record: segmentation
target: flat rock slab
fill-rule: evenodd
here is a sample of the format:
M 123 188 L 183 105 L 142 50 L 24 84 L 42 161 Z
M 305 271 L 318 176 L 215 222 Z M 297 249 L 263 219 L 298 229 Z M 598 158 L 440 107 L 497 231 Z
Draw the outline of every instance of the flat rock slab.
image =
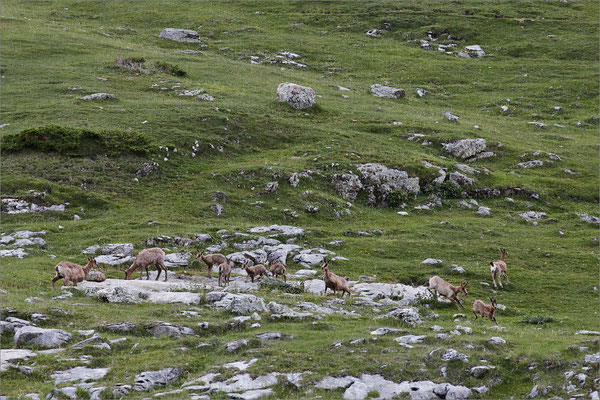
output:
M 50 376 L 55 380 L 55 385 L 61 384 L 66 382 L 75 381 L 85 382 L 89 380 L 98 380 L 103 378 L 108 372 L 110 368 L 98 368 L 76 367 L 74 368 L 56 372 Z
M 175 381 L 182 375 L 183 371 L 179 368 L 174 368 L 170 367 L 162 370 L 142 372 L 135 377 L 135 383 L 132 390 L 141 391 L 145 391 L 150 390 L 157 386 L 165 386 Z
M 30 326 L 24 326 L 16 330 L 14 338 L 15 345 L 23 345 L 34 344 L 46 348 L 56 348 L 67 342 L 71 339 L 72 335 L 65 331 L 58 329 L 46 329 Z
M 38 354 L 30 350 L 24 349 L 0 349 L 0 358 L 1 360 L 0 371 L 6 371 L 11 363 L 11 361 L 24 360 L 28 359 L 37 355 Z
M 199 304 L 202 299 L 202 294 L 198 293 L 184 292 L 160 292 L 158 293 L 150 293 L 147 299 L 147 301 L 154 303 L 168 304 L 173 303 L 181 303 L 190 305 L 193 304 Z

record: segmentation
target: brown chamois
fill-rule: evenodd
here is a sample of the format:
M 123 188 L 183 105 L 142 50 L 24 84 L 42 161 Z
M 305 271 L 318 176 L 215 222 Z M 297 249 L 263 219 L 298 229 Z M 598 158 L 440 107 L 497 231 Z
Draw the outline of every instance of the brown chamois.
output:
M 324 273 L 323 278 L 325 285 L 325 290 L 323 294 L 325 295 L 328 288 L 334 292 L 335 297 L 338 291 L 342 291 L 342 298 L 346 292 L 349 296 L 351 293 L 346 279 L 339 276 L 334 273 L 329 271 L 328 267 L 328 263 L 326 260 L 322 265 L 322 269 Z
M 267 270 L 262 264 L 258 264 L 251 267 L 248 266 L 248 261 L 246 261 L 243 266 L 248 275 L 246 278 L 246 282 L 247 281 L 249 277 L 253 283 L 254 282 L 254 278 L 258 276 L 262 277 L 264 274 L 264 276 L 268 276 L 267 274 Z
M 286 281 L 286 268 L 283 264 L 279 263 L 275 263 L 270 266 L 269 271 L 276 280 L 277 276 L 282 276 L 285 283 Z
M 487 305 L 480 300 L 475 300 L 473 306 L 472 311 L 475 316 L 476 321 L 478 318 L 478 314 L 489 319 L 499 325 L 494 316 L 494 313 L 497 307 L 496 298 L 490 298 L 491 302 L 490 306 Z
M 427 289 L 433 292 L 434 299 L 436 298 L 435 293 L 436 292 L 440 295 L 445 297 L 454 303 L 460 310 L 460 307 L 465 308 L 462 304 L 461 300 L 458 298 L 458 294 L 461 292 L 468 296 L 468 293 L 466 287 L 469 283 L 464 282 L 459 285 L 461 286 L 454 286 L 444 280 L 438 276 L 434 276 L 429 279 L 429 285 Z
M 146 270 L 147 280 L 149 280 L 149 276 L 148 267 L 154 264 L 157 269 L 158 273 L 155 280 L 158 280 L 163 269 L 165 272 L 165 276 L 164 281 L 167 281 L 167 268 L 164 263 L 165 255 L 164 251 L 159 248 L 149 248 L 139 252 L 131 266 L 125 270 L 125 279 L 128 280 L 136 269 L 140 267 L 140 275 L 139 279 L 142 279 L 143 270 Z
M 503 287 L 501 280 L 501 276 L 505 277 L 507 282 L 510 283 L 507 273 L 507 265 L 505 261 L 507 254 L 506 249 L 500 249 L 501 253 L 501 258 L 498 260 L 490 263 L 490 267 L 492 278 L 495 288 L 497 288 L 496 279 L 498 280 L 498 283 L 502 289 Z
M 218 277 L 218 282 L 219 286 L 224 286 L 228 285 L 230 281 L 231 267 L 230 263 L 228 262 L 224 262 L 226 263 L 221 263 L 218 268 L 219 268 Z M 220 284 L 223 282 L 223 285 Z
M 205 255 L 204 256 L 204 252 L 199 252 L 196 257 L 197 260 L 200 259 L 207 265 L 208 269 L 208 278 L 212 278 L 212 270 L 214 265 L 219 265 L 223 263 L 229 263 L 228 259 L 222 254 L 216 253 Z
M 64 284 L 65 286 L 72 282 L 74 287 L 79 282 L 83 281 L 91 269 L 97 266 L 95 259 L 91 257 L 88 257 L 88 261 L 85 267 L 68 261 L 63 261 L 56 265 L 55 269 L 56 275 L 52 280 L 52 284 L 53 290 L 55 287 L 55 282 L 60 279 L 64 279 Z

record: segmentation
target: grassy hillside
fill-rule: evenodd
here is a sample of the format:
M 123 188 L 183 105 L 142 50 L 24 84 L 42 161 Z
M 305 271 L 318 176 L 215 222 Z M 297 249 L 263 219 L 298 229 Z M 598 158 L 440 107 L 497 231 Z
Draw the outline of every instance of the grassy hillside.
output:
M 38 311 L 52 317 L 45 326 L 89 330 L 101 323 L 164 321 L 192 326 L 203 320 L 221 322 L 232 316 L 200 306 L 201 319 L 193 322 L 177 313 L 191 308 L 184 305 L 115 305 L 78 295 L 66 300 L 49 300 L 61 292 L 49 287 L 57 260 L 85 261 L 80 251 L 93 244 L 132 243 L 141 251 L 144 239 L 158 235 L 185 236 L 207 232 L 219 244 L 219 229 L 241 232 L 260 225 L 287 224 L 310 230 L 296 244 L 329 249 L 349 260 L 332 262 L 332 270 L 353 280 L 368 274 L 385 283 L 424 284 L 431 275 L 471 282 L 466 303 L 495 296 L 508 308 L 496 314 L 508 344 L 500 353 L 488 344 L 489 324 L 471 320 L 474 335 L 453 336 L 442 345 L 470 353 L 474 367 L 482 357 L 497 367 L 484 383 L 491 389 L 479 398 L 523 398 L 535 384 L 555 386 L 549 393 L 566 397 L 564 371 L 581 369 L 584 355 L 598 352 L 598 339 L 574 335 L 579 329 L 598 330 L 598 225 L 582 222 L 577 214 L 598 215 L 598 3 L 593 1 L 429 2 L 183 1 L 5 1 L 0 11 L 2 105 L 0 138 L 2 145 L 2 198 L 18 198 L 49 205 L 70 202 L 64 212 L 2 215 L 2 232 L 45 230 L 46 247 L 29 249 L 25 259 L 3 257 L 0 280 L 3 307 L 11 307 L 23 319 Z M 130 353 L 130 347 L 87 351 L 68 349 L 69 355 L 93 354 L 93 367 L 112 367 L 102 386 L 131 382 L 139 372 L 173 366 L 183 367 L 188 378 L 195 378 L 226 362 L 257 357 L 249 373 L 310 371 L 304 382 L 316 382 L 325 376 L 380 374 L 390 380 L 428 380 L 473 386 L 483 384 L 460 365 L 448 366 L 448 377 L 441 376 L 439 358 L 422 356 L 442 344 L 429 337 L 423 348 L 405 349 L 387 337 L 354 348 L 346 344 L 380 326 L 399 326 L 414 334 L 427 334 L 434 323 L 451 329 L 456 308 L 433 303 L 419 306 L 440 316 L 415 329 L 365 311 L 359 318 L 328 316 L 317 324 L 263 321 L 261 329 L 295 335 L 295 340 L 259 345 L 234 356 L 222 350 L 225 343 L 253 335 L 243 330 L 183 339 L 136 337 L 143 350 Z M 419 178 L 423 192 L 401 207 L 369 208 L 364 192 L 350 206 L 335 189 L 330 176 L 355 171 L 360 163 L 380 163 Z M 423 160 L 452 172 L 461 161 L 444 151 L 442 143 L 465 138 L 484 138 L 495 156 L 467 163 L 490 174 L 472 175 L 476 184 L 465 193 L 432 185 L 438 170 L 425 168 Z M 47 394 L 54 386 L 49 373 L 63 367 L 53 355 L 38 356 L 32 377 L 13 370 L 3 373 L 0 394 L 13 398 L 32 392 Z M 308 110 L 296 110 L 276 101 L 276 87 L 286 81 L 314 88 L 318 103 Z M 498 258 L 500 248 L 507 248 L 510 283 L 497 292 L 479 282 L 491 283 L 489 262 Z M 454 53 L 469 45 L 480 44 L 487 56 L 468 59 L 421 48 L 420 40 L 457 44 Z M 278 398 L 342 398 L 343 391 L 303 391 L 279 385 L 274 388 Z M 157 37 L 167 27 L 196 30 L 202 39 L 201 43 L 179 43 Z M 371 84 L 386 84 L 407 90 L 403 100 L 371 96 Z M 305 68 L 273 62 L 281 51 L 296 52 Z M 459 201 L 473 198 L 492 211 L 489 217 L 459 206 Z M 292 306 L 298 300 L 263 288 L 256 295 Z M 590 393 L 598 376 L 597 366 L 588 371 L 589 379 L 573 393 Z M 476 190 L 516 188 L 524 193 L 486 197 Z M 216 190 L 225 194 L 223 215 L 217 217 L 211 208 Z M 177 95 L 182 90 L 204 89 L 215 101 Z M 530 210 L 547 213 L 535 226 L 517 214 Z M 115 94 L 115 99 L 86 101 L 79 98 L 96 92 Z M 60 147 L 47 139 L 49 125 L 62 133 Z M 138 69 L 119 68 L 117 59 L 138 59 Z M 108 277 L 122 278 L 124 267 L 103 267 Z M 516 164 L 537 158 L 544 166 L 524 170 Z M 296 188 L 287 183 L 291 174 L 308 171 Z M 521 322 L 537 315 L 553 319 L 537 326 Z M 413 209 L 440 197 L 442 205 L 426 210 Z M 201 264 L 185 268 L 188 275 L 205 274 Z M 264 194 L 266 182 L 278 181 L 278 191 Z M 443 266 L 420 264 L 428 257 L 444 260 Z M 322 303 L 326 298 L 303 294 L 303 300 Z M 1 347 L 13 347 L 12 336 L 4 335 Z M 450 111 L 461 119 L 450 123 L 442 113 Z M 407 139 L 421 133 L 429 145 Z M 452 263 L 465 268 L 464 276 L 451 270 Z M 195 348 L 202 340 L 214 345 L 207 350 Z M 45 300 L 36 304 L 23 301 L 34 295 Z M 357 230 L 383 232 L 361 237 Z M 365 35 L 368 29 L 378 29 L 379 37 Z M 319 212 L 306 212 L 307 205 L 319 206 Z M 29 192 L 47 192 L 42 201 Z M 343 245 L 328 245 L 333 239 L 344 239 Z M 416 96 L 417 87 L 428 91 L 424 97 Z M 290 261 L 289 272 L 303 268 Z M 152 164 L 150 173 L 135 173 Z M 351 297 L 343 307 L 353 309 Z M 189 347 L 184 356 L 176 349 Z M 347 345 L 330 349 L 338 341 Z

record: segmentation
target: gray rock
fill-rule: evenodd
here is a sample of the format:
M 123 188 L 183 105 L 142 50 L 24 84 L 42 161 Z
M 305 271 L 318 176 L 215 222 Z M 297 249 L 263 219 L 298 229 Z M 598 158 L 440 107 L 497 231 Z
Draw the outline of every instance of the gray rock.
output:
M 600 224 L 600 218 L 586 214 L 576 214 L 579 216 L 580 220 L 588 223 L 599 224 Z
M 471 58 L 468 53 L 462 52 L 458 52 L 457 55 L 458 57 L 470 59 Z
M 225 309 L 234 314 L 246 315 L 251 314 L 254 312 L 262 313 L 267 311 L 263 299 L 249 294 L 236 294 L 228 293 L 212 305 L 216 308 Z
M 30 326 L 24 326 L 16 330 L 14 338 L 15 345 L 27 345 L 32 344 L 47 348 L 56 348 L 66 343 L 71 339 L 72 335 L 64 330 L 56 329 L 46 329 Z
M 403 89 L 385 86 L 379 84 L 375 84 L 370 86 L 371 94 L 377 97 L 396 98 L 405 98 L 405 90 Z
M 191 328 L 182 326 L 172 325 L 172 324 L 160 321 L 157 322 L 146 327 L 146 330 L 151 334 L 155 336 L 160 336 L 164 335 L 174 337 L 189 336 L 193 336 L 194 332 Z
M 373 335 L 386 335 L 391 333 L 394 334 L 402 332 L 402 330 L 400 329 L 384 327 L 380 327 L 382 328 L 377 328 L 377 329 L 370 332 L 372 336 Z
M 600 364 L 600 352 L 597 353 L 588 355 L 585 355 L 584 361 L 587 363 L 595 365 Z
M 369 198 L 369 205 L 374 206 L 378 205 L 387 206 L 387 197 L 391 192 L 400 191 L 406 194 L 415 196 L 420 192 L 419 177 L 409 178 L 407 172 L 389 168 L 383 165 L 374 163 L 360 164 L 358 168 L 361 174 L 361 179 L 365 191 L 367 191 Z
M 340 194 L 340 196 L 346 200 L 355 200 L 360 192 L 363 188 L 363 185 L 357 175 L 351 173 L 347 174 L 334 174 L 332 177 L 333 183 L 334 181 L 336 191 Z
M 198 99 L 202 101 L 207 101 L 211 102 L 214 101 L 214 96 L 210 95 L 206 93 L 204 94 L 200 94 L 202 95 L 197 96 Z
M 288 306 L 279 304 L 275 302 L 271 302 L 267 304 L 267 308 L 271 313 L 271 319 L 277 320 L 278 319 L 285 319 L 302 320 L 315 317 L 312 313 L 304 312 L 297 312 L 293 310 Z
M 543 161 L 539 160 L 533 160 L 529 161 L 523 162 L 517 164 L 517 166 L 521 167 L 526 169 L 536 167 L 543 166 Z
M 301 236 L 305 234 L 305 230 L 304 229 L 287 225 L 271 225 L 269 226 L 261 226 L 252 228 L 247 232 L 254 233 L 274 233 L 293 237 L 297 236 Z
M 116 323 L 104 325 L 100 326 L 100 328 L 113 332 L 124 333 L 131 333 L 135 331 L 136 329 L 136 325 L 130 322 L 123 322 L 119 323 Z
M 506 340 L 500 337 L 492 337 L 488 340 L 491 344 L 495 345 L 506 344 Z
M 439 259 L 428 258 L 424 260 L 423 259 L 422 264 L 443 264 L 443 260 Z
M 489 370 L 494 369 L 494 367 L 488 366 L 475 366 L 470 369 L 470 372 L 472 376 L 476 378 L 480 378 L 484 376 Z
M 240 394 L 236 393 L 230 393 L 230 397 L 234 399 L 251 400 L 257 400 L 266 397 L 272 396 L 274 393 L 270 387 L 266 389 L 262 389 L 250 390 Z
M 468 53 L 470 56 L 477 57 L 483 57 L 485 56 L 485 52 L 483 51 L 479 45 L 472 45 L 470 46 L 466 46 L 465 49 Z
M 479 206 L 477 212 L 479 214 L 485 216 L 489 216 L 491 212 L 491 209 L 487 207 L 481 206 Z
M 226 346 L 226 351 L 231 352 L 235 352 L 240 349 L 240 348 L 245 347 L 248 345 L 248 340 L 243 339 L 236 341 L 227 343 Z
M 129 290 L 125 287 L 117 286 L 112 287 L 107 287 L 96 291 L 95 295 L 99 300 L 111 303 L 121 303 L 126 304 L 139 303 L 142 301 L 140 297 L 141 292 L 136 292 L 132 290 Z
M 266 333 L 257 334 L 256 337 L 263 341 L 267 341 L 283 339 L 286 335 L 284 335 L 278 332 L 264 332 Z
M 462 139 L 452 143 L 447 143 L 443 144 L 444 150 L 449 153 L 457 157 L 465 159 L 475 155 L 478 153 L 483 152 L 486 148 L 486 143 L 485 139 L 478 138 L 476 139 Z
M 316 103 L 316 94 L 312 88 L 303 86 L 288 82 L 279 84 L 277 91 L 277 100 L 281 102 L 285 102 L 293 108 L 296 109 L 303 109 L 311 107 Z
M 474 180 L 460 173 L 456 172 L 451 172 L 449 178 L 450 180 L 460 186 L 471 186 L 474 184 Z
M 103 272 L 95 270 L 91 270 L 87 275 L 85 278 L 87 281 L 102 282 L 106 280 L 106 276 Z
M 181 303 L 190 305 L 193 304 L 199 304 L 202 300 L 202 293 L 184 292 L 150 292 L 146 300 L 149 302 L 163 304 L 168 304 Z
M 302 269 L 295 272 L 295 275 L 299 276 L 314 277 L 317 273 L 318 272 L 314 270 Z
M 527 222 L 531 222 L 539 220 L 546 216 L 546 213 L 542 212 L 528 211 L 527 212 L 519 213 L 518 215 L 522 218 L 526 220 Z
M 175 253 L 167 254 L 165 257 L 165 265 L 168 267 L 172 267 L 185 266 L 189 265 L 189 261 L 191 257 L 191 255 L 188 251 L 184 253 Z
M 402 308 L 397 308 L 385 315 L 388 317 L 399 319 L 407 323 L 412 326 L 415 326 L 422 323 L 423 320 L 419 313 L 417 308 L 413 307 L 404 307 Z
M 347 377 L 342 377 L 338 378 L 334 377 L 325 377 L 315 385 L 316 388 L 329 390 L 341 388 L 346 388 L 356 381 L 356 378 L 349 376 L 345 376 Z
M 95 93 L 93 94 L 87 95 L 80 98 L 82 100 L 100 100 L 113 99 L 117 97 L 113 94 L 103 93 Z
M 538 396 L 539 395 L 538 386 L 539 385 L 534 385 L 534 386 L 530 392 L 526 397 L 527 398 L 534 398 Z
M 297 187 L 299 183 L 299 174 L 295 172 L 293 173 L 292 173 L 288 181 L 292 187 Z
M 279 183 L 276 181 L 272 182 L 268 182 L 265 186 L 265 193 L 273 193 L 279 189 Z
M 55 381 L 55 385 L 61 384 L 66 382 L 75 381 L 85 382 L 89 380 L 98 380 L 104 378 L 108 372 L 110 368 L 90 368 L 78 366 L 67 370 L 58 371 L 50 375 Z
M 423 341 L 428 336 L 424 335 L 403 335 L 405 336 L 398 337 L 393 340 L 397 342 L 397 343 L 402 344 L 414 344 L 423 343 Z
M 174 368 L 170 367 L 162 370 L 142 372 L 135 377 L 135 383 L 132 390 L 141 391 L 151 390 L 157 386 L 165 386 L 170 384 L 178 379 L 182 375 L 183 371 L 179 368 Z
M 305 266 L 320 265 L 324 261 L 328 254 L 315 253 L 317 254 L 306 253 L 302 253 L 304 254 L 299 254 L 293 257 L 293 261 L 301 265 Z
M 16 257 L 20 259 L 24 258 L 28 253 L 24 251 L 25 250 L 21 248 L 17 248 L 17 249 L 6 250 L 4 249 L 0 250 L 0 258 L 7 257 Z
M 85 254 L 93 255 L 100 249 L 100 245 L 92 245 L 82 250 L 82 253 Z
M 214 204 L 210 206 L 211 210 L 214 212 L 215 216 L 220 217 L 223 213 L 225 209 L 223 208 L 225 207 L 220 204 Z
M 101 254 L 106 255 L 113 255 L 121 257 L 129 256 L 133 255 L 134 248 L 133 244 L 129 243 L 116 243 L 114 244 L 109 244 L 102 246 L 101 250 Z
M 547 124 L 541 122 L 537 122 L 533 121 L 535 122 L 528 122 L 529 125 L 532 125 L 543 129 L 546 128 Z
M 467 362 L 469 357 L 468 355 L 459 352 L 453 349 L 447 349 L 443 354 L 441 358 L 444 361 L 461 360 L 459 361 Z
M 443 112 L 442 115 L 446 117 L 448 121 L 453 122 L 458 122 L 460 117 L 448 111 L 445 112 Z
M 24 349 L 0 349 L 0 356 L 1 360 L 0 371 L 3 372 L 7 370 L 13 361 L 20 360 L 26 360 L 37 355 L 38 354 L 30 350 Z
M 183 29 L 169 28 L 165 28 L 159 35 L 160 38 L 181 42 L 192 43 L 197 43 L 201 41 L 200 37 L 196 31 Z

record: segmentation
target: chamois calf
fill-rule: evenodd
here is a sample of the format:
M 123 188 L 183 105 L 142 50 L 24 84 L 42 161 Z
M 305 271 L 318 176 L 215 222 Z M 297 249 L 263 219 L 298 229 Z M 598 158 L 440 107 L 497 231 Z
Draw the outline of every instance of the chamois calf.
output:
M 72 282 L 74 287 L 79 282 L 83 281 L 91 269 L 97 266 L 95 259 L 91 257 L 88 257 L 88 262 L 83 268 L 81 265 L 77 264 L 67 261 L 63 261 L 56 265 L 55 269 L 56 275 L 52 280 L 52 284 L 53 290 L 55 287 L 55 282 L 60 279 L 64 279 L 64 284 L 65 286 Z
M 499 325 L 494 316 L 494 313 L 497 307 L 496 298 L 490 298 L 491 302 L 490 306 L 487 305 L 480 300 L 475 300 L 473 306 L 472 311 L 475 316 L 476 321 L 478 318 L 478 314 L 489 319 Z
M 505 249 L 501 249 L 501 258 L 498 260 L 490 263 L 490 267 L 492 278 L 495 288 L 497 288 L 496 279 L 498 280 L 498 283 L 502 289 L 503 287 L 501 280 L 501 276 L 505 277 L 507 282 L 510 283 L 507 273 L 507 265 L 505 261 L 507 254 Z
M 279 263 L 274 263 L 276 264 L 271 265 L 269 269 L 269 271 L 275 279 L 278 276 L 282 276 L 285 283 L 286 281 L 286 268 L 283 264 Z
M 327 289 L 331 289 L 334 293 L 334 297 L 337 293 L 337 291 L 342 291 L 342 298 L 346 292 L 349 296 L 351 293 L 346 279 L 339 276 L 334 273 L 329 271 L 328 267 L 328 263 L 326 260 L 322 265 L 322 269 L 324 273 L 323 279 L 325 283 L 325 290 L 323 294 L 326 294 Z
M 248 266 L 248 262 L 245 262 L 243 266 L 248 275 L 246 278 L 246 282 L 247 281 L 249 277 L 253 283 L 254 282 L 254 278 L 258 276 L 262 277 L 263 275 L 268 277 L 267 273 L 267 269 L 262 264 L 258 264 L 251 267 Z
M 230 280 L 231 268 L 231 266 L 228 261 L 224 263 L 221 263 L 218 268 L 219 268 L 218 277 L 218 282 L 219 286 L 225 286 L 229 284 Z M 223 285 L 221 285 L 221 282 L 223 282 Z
M 205 255 L 204 256 L 204 252 L 199 252 L 196 257 L 196 259 L 200 259 L 207 265 L 208 269 L 208 278 L 212 278 L 212 270 L 214 265 L 219 265 L 225 263 L 229 264 L 229 260 L 222 254 L 216 253 Z
M 459 285 L 461 286 L 454 286 L 444 280 L 438 276 L 434 276 L 429 279 L 429 285 L 427 289 L 433 292 L 434 298 L 436 298 L 435 293 L 436 292 L 440 295 L 445 297 L 454 303 L 460 310 L 460 307 L 465 308 L 462 304 L 461 300 L 458 298 L 458 294 L 462 292 L 466 295 L 468 294 L 466 287 L 469 283 L 464 282 Z
M 149 280 L 148 266 L 154 265 L 157 269 L 158 273 L 155 280 L 158 280 L 163 269 L 165 272 L 165 276 L 164 281 L 167 282 L 167 268 L 164 263 L 165 258 L 165 254 L 163 250 L 159 248 L 149 248 L 139 252 L 131 266 L 125 270 L 125 279 L 128 280 L 136 269 L 140 267 L 140 275 L 139 279 L 142 279 L 143 270 L 146 270 L 147 280 Z

